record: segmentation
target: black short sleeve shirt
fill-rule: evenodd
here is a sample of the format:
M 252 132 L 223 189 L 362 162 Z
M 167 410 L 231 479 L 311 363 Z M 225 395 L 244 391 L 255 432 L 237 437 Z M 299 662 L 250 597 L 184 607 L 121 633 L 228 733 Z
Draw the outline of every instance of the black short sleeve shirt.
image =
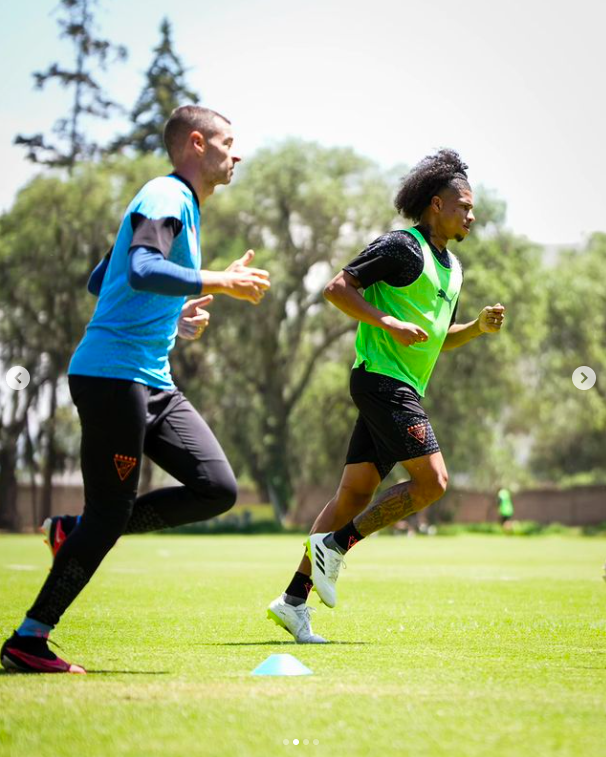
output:
M 379 281 L 384 281 L 392 287 L 406 287 L 413 283 L 423 272 L 424 259 L 420 244 L 414 236 L 402 230 L 387 232 L 374 241 L 343 269 L 349 273 L 359 281 L 362 287 L 366 288 Z M 441 251 L 430 242 L 428 232 L 421 226 L 415 227 L 423 234 L 437 260 L 446 268 L 450 268 L 450 259 L 446 249 Z M 451 325 L 455 322 L 458 305 L 458 301 L 452 314 Z

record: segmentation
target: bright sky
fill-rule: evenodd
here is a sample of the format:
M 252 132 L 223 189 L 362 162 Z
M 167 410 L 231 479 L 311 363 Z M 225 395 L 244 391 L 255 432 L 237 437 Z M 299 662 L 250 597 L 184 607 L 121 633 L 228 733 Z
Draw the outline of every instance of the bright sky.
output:
M 101 79 L 111 97 L 129 107 L 137 97 L 165 14 L 172 21 L 176 50 L 190 70 L 188 83 L 203 95 L 203 103 L 224 113 L 232 120 L 243 155 L 292 134 L 330 146 L 349 145 L 387 168 L 403 162 L 410 165 L 440 146 L 455 147 L 470 166 L 470 179 L 493 189 L 507 201 L 509 227 L 541 243 L 578 243 L 594 230 L 606 231 L 606 102 L 604 80 L 606 69 L 606 4 L 601 0 L 497 0 L 411 2 L 407 0 L 304 0 L 210 0 L 195 3 L 185 0 L 102 0 L 97 15 L 101 35 L 128 46 L 130 58 Z M 3 75 L 0 84 L 0 157 L 3 179 L 0 189 L 0 210 L 10 207 L 16 192 L 36 170 L 23 159 L 23 151 L 11 144 L 15 133 L 48 132 L 56 118 L 65 115 L 69 101 L 54 83 L 43 92 L 33 91 L 32 71 L 45 69 L 52 61 L 71 63 L 69 42 L 58 40 L 56 0 L 30 0 L 22 3 L 3 3 L 0 12 L 0 51 Z M 110 134 L 124 128 L 118 119 L 110 125 Z

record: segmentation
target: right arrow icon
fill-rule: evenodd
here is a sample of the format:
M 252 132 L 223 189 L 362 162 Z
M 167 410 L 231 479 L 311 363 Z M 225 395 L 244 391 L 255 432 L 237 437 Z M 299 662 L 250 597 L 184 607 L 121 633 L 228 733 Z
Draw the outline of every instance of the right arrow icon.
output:
M 576 388 L 584 391 L 592 388 L 596 382 L 596 373 L 590 366 L 580 366 L 572 373 L 572 382 Z

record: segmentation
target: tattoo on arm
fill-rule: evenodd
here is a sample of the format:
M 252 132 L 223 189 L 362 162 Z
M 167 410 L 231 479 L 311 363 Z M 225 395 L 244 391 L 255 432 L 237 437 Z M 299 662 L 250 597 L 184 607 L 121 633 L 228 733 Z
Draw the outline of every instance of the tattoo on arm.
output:
M 364 511 L 354 518 L 354 526 L 362 536 L 367 536 L 399 520 L 407 517 L 423 507 L 415 504 L 409 490 L 410 481 L 391 487 L 371 503 Z

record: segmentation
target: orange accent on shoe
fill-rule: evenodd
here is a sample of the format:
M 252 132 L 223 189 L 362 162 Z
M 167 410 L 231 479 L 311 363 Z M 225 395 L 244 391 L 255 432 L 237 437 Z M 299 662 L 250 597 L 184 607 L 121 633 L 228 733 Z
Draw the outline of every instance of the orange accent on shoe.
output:
M 137 465 L 137 458 L 116 454 L 114 456 L 114 461 L 118 475 L 121 481 L 125 481 L 126 479 Z
M 51 548 L 52 550 L 53 556 L 55 556 L 67 538 L 63 528 L 61 519 L 59 519 L 56 524 L 54 537 Z

